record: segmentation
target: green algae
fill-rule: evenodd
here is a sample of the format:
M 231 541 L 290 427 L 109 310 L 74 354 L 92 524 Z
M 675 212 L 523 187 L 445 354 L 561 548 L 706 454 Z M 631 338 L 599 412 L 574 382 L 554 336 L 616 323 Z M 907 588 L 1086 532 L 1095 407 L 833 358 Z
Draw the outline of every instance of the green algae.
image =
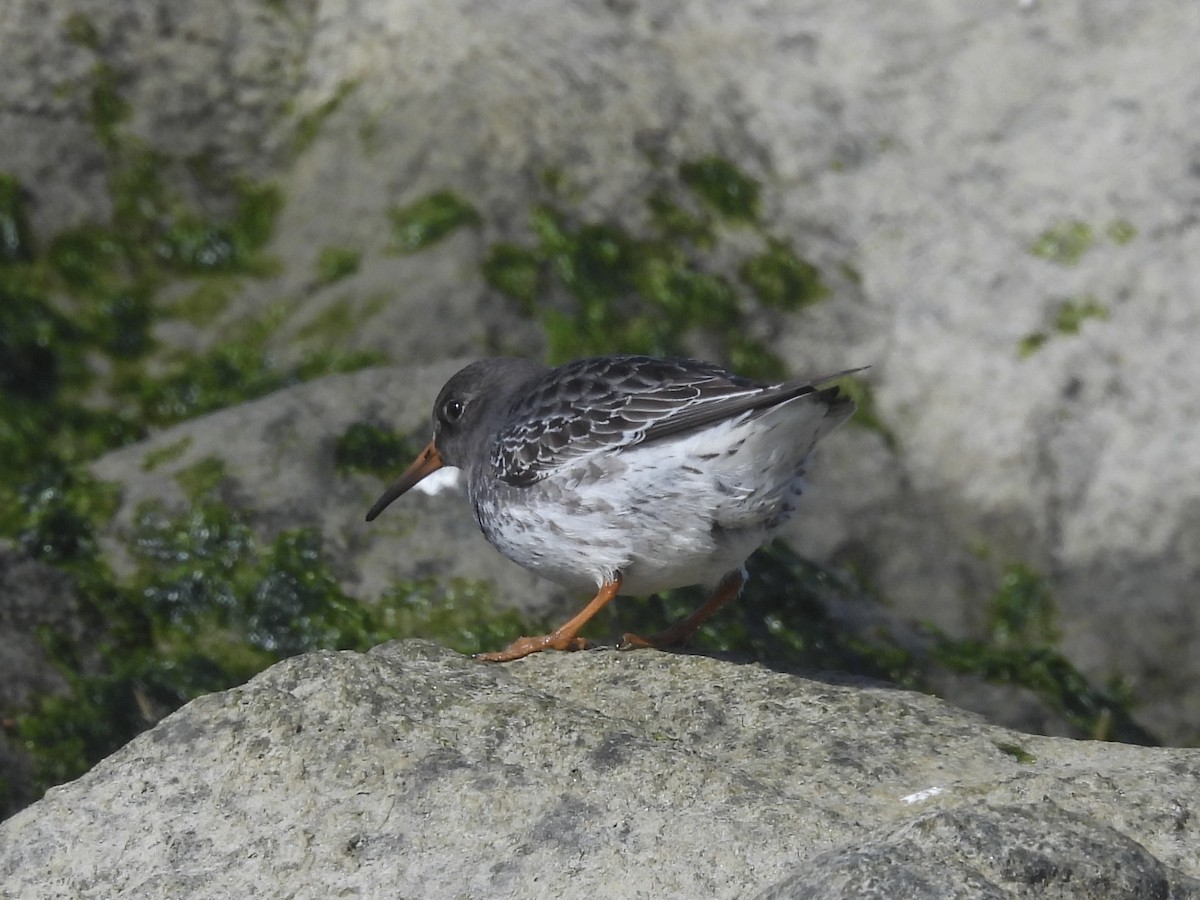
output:
M 1054 327 L 1057 333 L 1064 335 L 1073 335 L 1078 334 L 1083 323 L 1089 319 L 1108 320 L 1110 311 L 1092 295 L 1085 295 L 1079 298 L 1065 300 L 1058 307 L 1054 321 Z
M 363 472 L 389 477 L 417 456 L 419 449 L 409 439 L 391 430 L 370 422 L 357 422 L 350 425 L 337 440 L 334 450 L 334 470 L 340 474 Z
M 176 482 L 191 501 L 197 502 L 209 495 L 214 494 L 216 490 L 228 477 L 227 467 L 223 459 L 209 456 L 173 473 Z
M 17 262 L 28 262 L 32 257 L 33 251 L 28 222 L 21 185 L 10 175 L 0 174 L 0 266 Z
M 1069 336 L 1078 334 L 1084 322 L 1090 319 L 1108 320 L 1110 311 L 1092 295 L 1088 294 L 1078 298 L 1071 298 L 1061 301 L 1056 307 L 1052 324 L 1053 331 L 1058 335 Z M 1051 337 L 1046 331 L 1037 331 L 1024 336 L 1018 344 L 1018 356 L 1023 359 L 1032 355 L 1044 346 Z
M 1019 358 L 1024 359 L 1028 358 L 1042 348 L 1049 338 L 1048 334 L 1040 332 L 1033 332 L 1023 337 L 1018 343 L 1017 351 Z
M 1119 217 L 1112 220 L 1099 230 L 1082 220 L 1064 220 L 1048 228 L 1035 238 L 1029 249 L 1032 254 L 1060 265 L 1068 266 L 1077 264 L 1085 254 L 1096 246 L 1099 232 L 1116 246 L 1123 246 L 1131 242 L 1137 235 L 1137 229 L 1129 220 Z
M 1056 605 L 1045 578 L 1029 566 L 1017 563 L 1007 566 L 1002 575 L 1000 583 L 988 607 L 988 621 L 991 640 L 998 646 L 1053 645 L 1061 638 L 1055 624 Z
M 1030 246 L 1029 250 L 1034 255 L 1055 263 L 1066 266 L 1077 264 L 1084 254 L 1093 247 L 1095 240 L 1094 230 L 1087 223 L 1077 220 L 1072 220 L 1059 223 L 1041 233 Z
M 388 590 L 380 600 L 377 614 L 383 630 L 392 635 L 430 637 L 459 652 L 470 654 L 495 650 L 506 645 L 519 635 L 548 632 L 548 623 L 511 609 L 498 607 L 493 587 L 489 583 L 457 578 L 426 578 L 399 582 Z
M 88 93 L 89 113 L 91 123 L 101 143 L 111 149 L 117 146 L 119 140 L 118 126 L 130 118 L 131 108 L 120 93 L 120 78 L 115 68 L 105 62 L 98 62 L 92 69 L 90 89 Z
M 454 192 L 443 190 L 421 198 L 408 206 L 392 208 L 389 212 L 393 235 L 392 250 L 396 253 L 403 254 L 415 252 L 436 243 L 462 227 L 477 225 L 482 220 L 474 207 Z
M 331 97 L 300 118 L 295 127 L 292 148 L 294 155 L 303 154 L 314 142 L 325 122 L 335 113 L 359 85 L 355 79 L 341 83 Z
M 699 332 L 716 345 L 732 366 L 747 375 L 767 379 L 783 377 L 786 368 L 764 343 L 751 335 L 746 323 L 755 309 L 790 311 L 815 303 L 828 294 L 818 269 L 795 253 L 787 241 L 766 233 L 758 219 L 760 185 L 726 161 L 711 157 L 681 165 L 677 183 L 657 186 L 646 195 L 647 227 L 638 233 L 616 223 L 585 218 L 567 204 L 563 177 L 550 180 L 555 196 L 530 208 L 529 225 L 535 241 L 531 247 L 500 241 L 486 251 L 481 271 L 488 285 L 512 299 L 539 323 L 547 337 L 549 362 L 614 352 L 677 355 L 686 353 L 686 338 Z M 762 249 L 745 256 L 738 269 L 739 282 L 750 291 L 748 297 L 725 277 L 708 269 L 707 260 L 719 240 L 718 221 L 723 220 L 751 227 L 761 235 Z
M 14 539 L 19 547 L 31 557 L 69 569 L 88 565 L 95 561 L 98 550 L 95 535 L 96 527 L 111 518 L 117 508 L 118 494 L 116 487 L 94 478 L 81 467 L 67 466 L 56 460 L 47 459 L 32 466 L 13 487 L 6 484 L 0 491 L 0 533 Z
M 690 208 L 665 188 L 658 188 L 647 197 L 646 204 L 650 219 L 657 231 L 662 234 L 672 235 L 677 240 L 686 240 L 700 249 L 709 249 L 716 245 L 715 222 L 709 217 Z
M 1111 221 L 1105 228 L 1105 234 L 1115 245 L 1122 246 L 1129 243 L 1137 237 L 1137 229 L 1129 220 L 1122 218 L 1118 218 Z
M 18 734 L 32 753 L 41 789 L 74 777 L 191 698 L 237 685 L 280 659 L 322 648 L 365 650 L 392 637 L 422 636 L 468 651 L 495 646 L 502 637 L 540 626 L 510 612 L 496 613 L 490 586 L 464 580 L 396 582 L 377 605 L 363 605 L 344 592 L 323 550 L 320 534 L 311 529 L 289 529 L 268 542 L 260 541 L 243 515 L 214 500 L 210 490 L 181 513 L 172 513 L 159 501 L 146 502 L 138 509 L 130 548 L 139 568 L 129 581 L 108 580 L 88 592 L 91 614 L 104 623 L 105 639 L 98 644 L 103 661 L 102 671 L 85 673 L 76 661 L 84 649 L 58 641 L 55 650 L 69 685 L 66 695 L 41 698 L 35 709 L 18 717 Z M 206 476 L 210 483 L 220 469 L 212 465 Z
M 308 341 L 316 340 L 326 344 L 333 345 L 345 342 L 361 324 L 363 317 L 355 312 L 353 305 L 348 298 L 342 298 L 330 304 L 296 332 L 297 340 Z
M 994 742 L 998 750 L 1011 757 L 1019 763 L 1025 765 L 1034 763 L 1038 760 L 1036 756 L 1018 744 L 1005 742 Z
M 339 348 L 318 348 L 287 366 L 278 366 L 267 345 L 285 315 L 287 309 L 281 303 L 259 318 L 245 320 L 229 332 L 228 339 L 204 352 L 179 354 L 158 378 L 148 379 L 138 370 L 127 371 L 118 379 L 117 391 L 136 407 L 141 421 L 157 425 L 167 425 L 262 396 L 273 391 L 325 375 L 354 371 L 380 363 L 383 355 L 370 351 L 345 351 Z
M 71 574 L 78 588 L 79 615 L 87 625 L 86 646 L 58 633 L 43 636 L 69 687 L 65 696 L 42 698 L 19 718 L 17 733 L 33 757 L 42 787 L 73 777 L 189 698 L 242 681 L 284 653 L 321 645 L 360 646 L 382 634 L 364 627 L 360 607 L 338 592 L 314 534 L 292 531 L 260 546 L 245 520 L 212 498 L 226 477 L 223 463 L 208 458 L 176 474 L 194 507 L 180 515 L 158 507 L 140 510 L 132 549 L 138 572 L 120 578 L 106 566 L 96 537 L 117 509 L 117 489 L 90 476 L 88 463 L 107 451 L 145 437 L 149 429 L 241 401 L 302 379 L 372 364 L 379 356 L 321 349 L 284 368 L 274 364 L 267 343 L 286 315 L 279 309 L 235 327 L 218 348 L 169 356 L 154 345 L 153 325 L 172 316 L 202 325 L 225 313 L 244 279 L 268 276 L 279 266 L 266 252 L 284 198 L 276 187 L 203 172 L 209 192 L 203 212 L 167 179 L 181 167 L 122 131 L 131 111 L 122 96 L 119 70 L 101 61 L 76 89 L 90 106 L 90 120 L 105 156 L 111 216 L 35 240 L 30 232 L 22 185 L 0 172 L 0 533 L 30 555 Z M 63 25 L 73 43 L 95 50 L 100 40 L 86 18 L 75 15 Z M 145 456 L 142 466 L 152 470 L 186 452 L 186 438 Z
M 354 249 L 342 247 L 325 247 L 319 255 L 316 266 L 316 273 L 318 281 L 323 284 L 329 284 L 343 279 L 355 274 L 359 269 L 361 261 L 361 252 Z
M 739 599 L 702 624 L 689 645 L 700 652 L 722 653 L 786 669 L 843 671 L 878 678 L 916 688 L 924 686 L 921 661 L 882 633 L 868 641 L 849 633 L 826 614 L 825 598 L 845 593 L 850 586 L 838 575 L 801 557 L 782 542 L 774 541 L 755 553 L 748 564 L 752 575 Z M 616 606 L 597 619 L 613 633 L 652 634 L 685 617 L 706 600 L 705 590 L 692 587 L 637 599 L 622 598 Z
M 760 182 L 741 171 L 729 160 L 716 156 L 712 156 L 682 163 L 679 168 L 680 179 L 694 191 L 698 197 L 720 217 L 735 223 L 753 224 L 759 221 L 761 186 Z
M 1086 738 L 1156 746 L 1160 741 L 1134 721 L 1130 713 L 1130 697 L 1110 688 L 1094 685 L 1064 656 L 1058 646 L 1060 636 L 1055 624 L 1057 611 L 1053 595 L 1045 577 L 1027 565 L 1016 563 L 1006 566 L 997 589 L 987 605 L 988 634 L 986 638 L 954 640 L 930 629 L 936 640 L 932 658 L 953 671 L 980 677 L 991 683 L 1014 685 L 1029 689 L 1076 728 Z
M 486 282 L 496 290 L 518 302 L 522 310 L 529 315 L 535 315 L 541 277 L 542 259 L 535 251 L 512 243 L 498 242 L 489 247 L 482 263 L 482 274 Z
M 171 318 L 182 320 L 199 327 L 210 324 L 220 317 L 229 307 L 231 301 L 239 286 L 236 278 L 209 277 L 204 279 L 192 289 L 178 299 L 161 307 L 163 313 Z
M 67 41 L 77 46 L 85 48 L 94 52 L 99 50 L 100 44 L 100 38 L 98 30 L 90 18 L 84 14 L 76 11 L 71 13 L 64 19 L 62 28 L 63 34 Z
M 819 270 L 812 264 L 798 257 L 785 242 L 771 239 L 765 251 L 746 260 L 739 269 L 739 277 L 765 306 L 791 311 L 816 303 L 825 298 L 829 292 L 821 277 Z
M 142 459 L 141 467 L 143 471 L 153 471 L 163 465 L 180 458 L 191 447 L 192 439 L 189 435 L 161 447 L 147 452 Z

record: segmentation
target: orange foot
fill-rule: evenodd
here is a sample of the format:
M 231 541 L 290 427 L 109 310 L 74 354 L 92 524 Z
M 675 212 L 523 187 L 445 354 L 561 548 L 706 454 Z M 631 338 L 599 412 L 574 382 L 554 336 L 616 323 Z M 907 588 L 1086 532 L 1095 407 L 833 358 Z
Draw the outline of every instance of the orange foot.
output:
M 474 658 L 488 662 L 507 662 L 549 649 L 569 651 L 587 649 L 589 645 L 586 639 L 577 636 L 579 631 L 593 616 L 616 596 L 620 588 L 621 580 L 619 574 L 614 579 L 601 585 L 596 595 L 577 615 L 550 634 L 539 636 L 519 638 L 502 651 L 476 654 Z
M 526 636 L 516 639 L 506 648 L 499 651 L 475 654 L 473 658 L 487 662 L 507 662 L 549 649 L 567 651 L 572 651 L 588 649 L 590 643 L 584 638 L 560 634 L 560 631 L 540 636 Z
M 622 643 L 617 647 L 621 650 L 644 649 L 662 649 L 683 644 L 691 637 L 695 629 L 684 629 L 678 625 L 646 637 L 631 633 L 625 633 L 622 637 Z
M 746 580 L 743 570 L 739 569 L 729 573 L 723 578 L 710 598 L 698 609 L 681 621 L 670 627 L 646 638 L 630 633 L 623 634 L 623 642 L 618 648 L 622 650 L 649 648 L 661 649 L 685 643 L 695 632 L 701 624 L 740 594 Z

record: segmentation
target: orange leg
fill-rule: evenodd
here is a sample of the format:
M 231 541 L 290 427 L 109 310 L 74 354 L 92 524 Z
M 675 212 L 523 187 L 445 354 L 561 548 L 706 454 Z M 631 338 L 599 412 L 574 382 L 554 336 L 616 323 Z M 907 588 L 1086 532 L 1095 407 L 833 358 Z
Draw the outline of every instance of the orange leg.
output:
M 515 660 L 548 649 L 569 651 L 587 649 L 587 639 L 577 636 L 580 629 L 618 594 L 622 582 L 618 574 L 613 581 L 603 584 L 593 599 L 575 616 L 552 633 L 540 636 L 518 638 L 502 651 L 475 654 L 475 658 L 486 662 L 505 662 Z
M 684 619 L 665 630 L 644 638 L 636 634 L 626 633 L 623 637 L 623 643 L 620 649 L 655 648 L 659 649 L 684 643 L 690 638 L 703 622 L 739 596 L 747 580 L 740 568 L 724 576 L 712 595 L 703 605 Z

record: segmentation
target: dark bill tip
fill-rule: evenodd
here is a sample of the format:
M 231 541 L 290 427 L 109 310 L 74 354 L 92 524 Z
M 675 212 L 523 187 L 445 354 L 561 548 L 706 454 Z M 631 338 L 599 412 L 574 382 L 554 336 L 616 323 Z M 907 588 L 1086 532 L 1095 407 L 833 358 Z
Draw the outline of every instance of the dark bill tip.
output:
M 385 491 L 366 514 L 366 521 L 372 521 L 389 505 L 423 479 L 444 465 L 442 458 L 434 443 L 430 442 L 421 452 L 409 467 Z

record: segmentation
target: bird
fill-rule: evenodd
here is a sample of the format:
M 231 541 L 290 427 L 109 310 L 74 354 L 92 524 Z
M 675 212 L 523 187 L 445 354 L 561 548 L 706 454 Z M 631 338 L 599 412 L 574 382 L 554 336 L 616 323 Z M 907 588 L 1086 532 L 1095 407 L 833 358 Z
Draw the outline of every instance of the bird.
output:
M 672 647 L 686 642 L 703 622 L 741 594 L 747 579 L 746 559 L 792 517 L 804 485 L 805 464 L 815 444 L 852 416 L 856 404 L 830 382 L 860 369 L 849 369 L 822 377 L 766 383 L 737 375 L 716 364 L 693 359 L 610 354 L 578 360 L 552 368 L 524 358 L 486 358 L 467 365 L 447 381 L 434 402 L 432 439 L 367 512 L 368 522 L 425 477 L 444 466 L 462 469 L 474 515 L 486 539 L 507 558 L 553 582 L 594 596 L 579 613 L 549 634 L 519 637 L 503 650 L 475 654 L 485 662 L 508 662 L 545 650 L 583 650 L 592 645 L 578 632 L 618 594 L 644 595 L 694 584 L 713 588 L 708 600 L 683 620 L 649 637 L 625 633 L 620 649 Z

